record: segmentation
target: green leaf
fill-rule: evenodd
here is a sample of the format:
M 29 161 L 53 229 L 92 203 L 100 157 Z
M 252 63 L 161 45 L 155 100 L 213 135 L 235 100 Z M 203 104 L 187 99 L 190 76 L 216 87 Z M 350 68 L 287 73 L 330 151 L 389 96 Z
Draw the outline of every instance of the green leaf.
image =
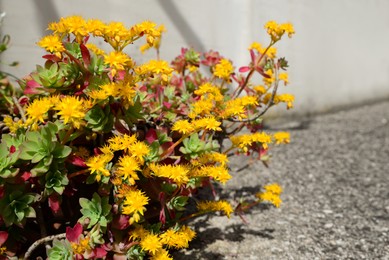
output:
M 178 196 L 174 197 L 169 201 L 167 205 L 169 209 L 173 209 L 179 211 L 184 211 L 189 197 L 183 196 Z
M 73 258 L 73 251 L 70 242 L 66 240 L 62 240 L 54 239 L 52 248 L 47 249 L 47 253 L 48 259 L 53 260 L 72 260 Z

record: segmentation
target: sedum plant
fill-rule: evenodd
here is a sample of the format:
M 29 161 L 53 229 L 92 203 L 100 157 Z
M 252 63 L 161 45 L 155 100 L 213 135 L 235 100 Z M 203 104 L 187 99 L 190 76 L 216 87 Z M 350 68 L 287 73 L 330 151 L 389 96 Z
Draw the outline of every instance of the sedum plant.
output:
M 45 63 L 19 82 L 23 93 L 10 97 L 3 91 L 2 101 L 9 99 L 13 101 L 7 108 L 9 112 L 2 115 L 3 121 L 0 156 L 0 230 L 2 236 L 0 252 L 2 257 L 22 257 L 26 259 L 39 256 L 55 259 L 171 259 L 169 251 L 188 247 L 196 234 L 188 225 L 189 220 L 200 215 L 218 211 L 229 217 L 234 213 L 241 216 L 245 210 L 259 203 L 269 203 L 279 208 L 282 189 L 278 184 L 266 184 L 251 201 L 232 204 L 228 201 L 209 198 L 203 201 L 195 199 L 198 192 L 217 183 L 224 184 L 231 178 L 228 166 L 229 155 L 245 154 L 267 163 L 269 147 L 289 142 L 289 134 L 285 132 L 269 133 L 261 130 L 262 117 L 271 107 L 285 102 L 287 109 L 292 108 L 294 97 L 289 94 L 279 94 L 279 85 L 288 85 L 287 60 L 278 57 L 274 45 L 286 35 L 290 37 L 295 33 L 290 23 L 280 24 L 270 20 L 265 26 L 271 42 L 266 46 L 255 42 L 249 47 L 251 63 L 236 70 L 232 62 L 215 51 L 200 53 L 192 49 L 185 49 L 170 63 L 159 58 L 159 49 L 165 28 L 147 20 L 128 28 L 118 22 L 105 23 L 99 20 L 86 20 L 78 16 L 70 16 L 49 25 L 50 35 L 44 37 L 37 43 L 49 53 L 43 56 Z M 157 50 L 157 58 L 140 64 L 126 52 L 135 41 L 144 41 L 141 52 L 151 49 Z M 108 45 L 107 51 L 91 43 L 93 38 L 100 38 Z M 259 84 L 252 81 L 254 74 L 263 78 Z

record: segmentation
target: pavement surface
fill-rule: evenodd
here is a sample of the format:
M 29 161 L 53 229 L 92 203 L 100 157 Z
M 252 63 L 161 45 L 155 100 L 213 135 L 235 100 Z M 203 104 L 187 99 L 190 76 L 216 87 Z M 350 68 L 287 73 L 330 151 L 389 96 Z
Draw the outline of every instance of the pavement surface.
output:
M 279 183 L 285 190 L 281 196 L 283 202 L 280 208 L 258 206 L 246 213 L 247 225 L 235 214 L 231 218 L 215 215 L 201 217 L 190 223 L 197 232 L 197 237 L 191 244 L 191 249 L 172 253 L 175 259 L 389 259 L 389 101 L 298 120 L 270 123 L 267 131 L 289 131 L 291 135 L 291 144 L 272 148 L 272 158 L 268 169 L 260 161 L 239 172 L 234 173 L 248 161 L 245 157 L 234 158 L 231 164 L 232 179 L 223 187 L 219 189 L 220 197 L 235 202 L 242 198 L 250 199 L 258 191 L 260 186 L 275 182 Z

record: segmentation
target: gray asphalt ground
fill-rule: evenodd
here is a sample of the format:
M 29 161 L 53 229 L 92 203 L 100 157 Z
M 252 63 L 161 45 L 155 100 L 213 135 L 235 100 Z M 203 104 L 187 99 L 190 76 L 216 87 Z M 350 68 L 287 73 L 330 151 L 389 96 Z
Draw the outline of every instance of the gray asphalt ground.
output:
M 191 223 L 198 233 L 197 237 L 191 244 L 191 249 L 174 253 L 174 259 L 389 259 L 389 101 L 323 115 L 286 122 L 270 122 L 268 131 L 285 130 L 291 132 L 291 144 L 272 149 L 272 157 L 269 169 L 265 167 L 260 162 L 256 162 L 248 168 L 234 174 L 233 179 L 218 191 L 221 197 L 237 202 L 240 198 L 251 199 L 261 185 L 276 182 L 281 184 L 284 190 L 282 195 L 283 203 L 280 208 L 260 206 L 254 208 L 245 215 L 249 225 L 244 224 L 237 214 L 229 218 L 217 215 L 200 217 Z M 247 161 L 245 157 L 234 158 L 231 164 L 232 173 L 245 165 Z

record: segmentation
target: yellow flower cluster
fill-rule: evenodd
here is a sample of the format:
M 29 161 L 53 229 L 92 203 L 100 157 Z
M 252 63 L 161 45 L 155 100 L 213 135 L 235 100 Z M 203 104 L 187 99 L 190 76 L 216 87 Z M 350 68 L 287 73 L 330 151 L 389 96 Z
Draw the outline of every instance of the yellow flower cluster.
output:
M 266 49 L 261 44 L 257 42 L 254 42 L 250 45 L 249 50 L 255 50 L 260 54 L 265 54 L 270 58 L 272 59 L 276 58 L 277 50 L 276 48 L 272 46 L 267 49 L 267 52 Z M 266 50 L 266 53 L 265 52 Z
M 257 193 L 256 196 L 260 201 L 266 201 L 271 203 L 278 208 L 281 205 L 282 201 L 280 197 L 280 195 L 282 192 L 282 188 L 277 184 L 269 184 L 264 187 L 265 190 L 266 191 Z
M 229 202 L 221 200 L 222 201 L 200 201 L 197 205 L 197 209 L 201 212 L 205 212 L 222 211 L 229 218 L 231 213 L 234 211 L 232 207 Z
M 221 59 L 218 64 L 216 64 L 214 68 L 213 75 L 228 82 L 230 81 L 230 77 L 231 75 L 234 71 L 234 69 L 231 62 L 229 60 L 225 59 Z
M 265 24 L 265 30 L 266 28 L 268 34 L 270 35 L 273 42 L 276 42 L 282 38 L 282 37 L 285 33 L 288 34 L 288 37 L 292 37 L 292 36 L 295 32 L 292 24 L 290 23 L 278 24 L 278 23 L 274 21 L 270 21 Z
M 249 134 L 245 134 L 237 136 L 231 136 L 230 139 L 232 143 L 235 147 L 238 147 L 241 151 L 246 152 L 248 151 L 250 146 L 256 143 L 257 143 L 261 144 L 264 149 L 268 149 L 268 144 L 272 143 L 272 139 L 271 136 L 263 132 L 256 132 L 258 133 Z
M 154 176 L 162 178 L 167 178 L 172 180 L 178 185 L 186 184 L 189 181 L 188 174 L 190 171 L 190 167 L 185 165 L 163 165 L 151 164 L 149 167 L 152 172 Z
M 123 80 L 109 83 L 99 86 L 99 88 L 88 92 L 88 96 L 94 100 L 105 100 L 111 96 L 115 98 L 120 99 L 126 109 L 128 109 L 134 102 L 134 98 L 136 95 L 135 84 L 129 76 Z
M 80 16 L 68 16 L 70 17 L 61 18 L 59 22 L 51 23 L 48 28 L 50 30 L 61 39 L 71 34 L 74 36 L 77 42 L 81 43 L 83 39 L 90 34 L 96 37 L 101 37 L 117 51 L 121 51 L 124 47 L 145 35 L 148 44 L 152 46 L 155 40 L 161 37 L 161 33 L 164 31 L 163 26 L 158 27 L 154 22 L 147 21 L 137 24 L 130 28 L 126 28 L 124 24 L 119 22 L 111 22 L 107 24 L 97 19 L 90 19 L 86 20 Z M 53 47 L 49 43 L 49 46 L 41 46 L 48 50 Z
M 146 211 L 146 207 L 145 207 L 148 203 L 149 199 L 144 192 L 141 191 L 136 189 L 130 189 L 125 193 L 125 197 L 122 208 L 122 213 L 126 215 L 130 215 L 131 216 L 129 222 L 131 224 L 139 222 L 144 214 L 144 211 Z
M 273 136 L 275 140 L 276 144 L 282 144 L 282 143 L 286 144 L 290 143 L 290 133 L 288 132 L 276 132 L 278 133 L 274 133 Z
M 71 245 L 73 253 L 76 254 L 81 255 L 85 253 L 86 251 L 91 250 L 91 246 L 89 245 L 90 239 L 89 237 L 84 237 L 86 238 L 80 238 L 78 242 L 71 242 Z
M 225 184 L 230 178 L 231 180 L 231 175 L 229 174 L 228 169 L 224 166 L 209 166 L 205 165 L 207 166 L 203 166 L 196 168 L 190 173 L 192 177 L 210 177 L 217 181 L 218 181 L 223 184 Z
M 193 120 L 190 123 L 189 121 L 185 119 L 176 121 L 172 126 L 172 130 L 180 133 L 185 135 L 202 130 L 219 131 L 223 130 L 220 128 L 221 122 L 216 119 L 216 118 L 212 116 L 202 118 Z
M 108 54 L 109 55 L 104 55 L 104 60 L 105 64 L 108 64 L 112 69 L 112 75 L 115 76 L 117 71 L 128 69 L 130 69 L 133 65 L 132 59 L 126 54 L 122 52 L 117 51 L 113 51 Z
M 139 75 L 142 76 L 159 75 L 161 79 L 163 82 L 167 82 L 174 70 L 174 69 L 170 67 L 168 62 L 163 60 L 150 60 L 149 62 L 141 65 L 135 68 L 135 72 Z
M 49 110 L 53 110 L 57 111 L 57 115 L 63 120 L 64 124 L 71 124 L 74 128 L 79 129 L 84 123 L 84 118 L 86 113 L 91 107 L 92 103 L 88 100 L 74 96 L 66 96 L 61 98 L 58 96 L 53 96 L 49 97 L 45 97 L 33 100 L 25 109 L 27 119 L 24 126 L 34 126 L 31 128 L 36 129 L 38 123 L 44 123 L 47 119 Z
M 237 117 L 240 119 L 247 118 L 247 109 L 245 108 L 252 106 L 256 106 L 258 105 L 258 101 L 256 96 L 252 96 L 246 95 L 248 96 L 239 97 L 225 102 L 224 106 L 220 113 L 221 118 L 225 119 L 233 117 Z
M 293 108 L 294 96 L 291 94 L 281 94 L 279 95 L 275 95 L 273 102 L 275 104 L 277 104 L 281 102 L 287 104 L 287 109 Z M 265 95 L 263 102 L 266 104 L 270 101 L 271 95 L 269 92 L 267 95 Z
M 151 232 L 143 228 L 143 226 L 138 226 L 130 232 L 130 239 L 134 241 L 140 241 L 139 245 L 140 245 L 143 250 L 147 252 L 151 255 L 150 259 L 158 260 L 173 259 L 168 253 L 164 247 L 168 248 L 177 248 L 175 249 L 188 248 L 189 246 L 189 242 L 193 240 L 196 235 L 195 231 L 186 226 L 182 226 L 178 229 L 169 229 L 162 233 L 158 235 Z

